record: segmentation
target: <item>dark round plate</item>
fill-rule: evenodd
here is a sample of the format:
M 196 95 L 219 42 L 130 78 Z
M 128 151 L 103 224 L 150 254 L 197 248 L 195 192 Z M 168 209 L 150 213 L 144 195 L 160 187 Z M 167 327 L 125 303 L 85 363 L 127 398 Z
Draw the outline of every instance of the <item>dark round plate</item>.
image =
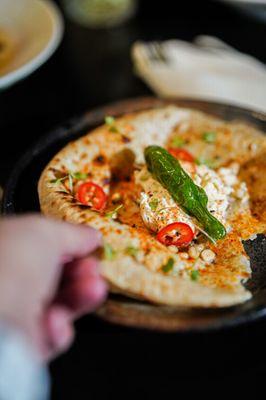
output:
M 39 211 L 39 205 L 37 191 L 37 183 L 42 170 L 52 157 L 68 142 L 79 137 L 103 122 L 105 115 L 113 115 L 117 116 L 126 113 L 160 106 L 171 103 L 200 110 L 229 121 L 236 120 L 242 120 L 266 132 L 266 115 L 257 112 L 223 104 L 185 99 L 173 101 L 165 101 L 153 98 L 139 98 L 119 102 L 93 110 L 80 117 L 72 119 L 44 136 L 30 149 L 24 155 L 16 164 L 9 178 L 5 189 L 3 201 L 3 214 L 9 214 Z M 266 314 L 266 240 L 261 234 L 256 240 L 245 242 L 245 248 L 250 256 L 253 275 L 247 285 L 253 294 L 253 299 L 241 305 L 225 309 L 213 310 L 182 310 L 169 307 L 159 306 L 129 299 L 122 296 L 111 295 L 105 304 L 97 312 L 98 316 L 110 322 L 136 328 L 141 328 L 172 332 L 189 331 L 208 331 L 220 328 L 235 326 L 264 318 Z

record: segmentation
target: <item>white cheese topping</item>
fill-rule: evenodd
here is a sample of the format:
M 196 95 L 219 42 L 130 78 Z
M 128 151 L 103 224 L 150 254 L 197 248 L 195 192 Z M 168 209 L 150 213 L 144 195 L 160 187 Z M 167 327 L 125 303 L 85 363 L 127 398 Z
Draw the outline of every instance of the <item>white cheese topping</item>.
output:
M 141 185 L 142 189 L 140 200 L 140 212 L 143 220 L 146 226 L 153 231 L 156 232 L 173 222 L 183 222 L 187 224 L 192 228 L 193 232 L 196 232 L 197 221 L 182 210 L 173 199 L 167 190 L 156 180 L 152 176 L 145 166 L 142 170 L 135 173 L 135 179 L 137 184 Z M 218 220 L 224 224 L 227 229 L 231 229 L 226 222 L 226 216 L 229 205 L 233 195 L 236 197 L 239 190 L 243 196 L 243 201 L 248 199 L 246 185 L 239 181 L 237 177 L 238 170 L 238 166 L 234 164 L 227 168 L 221 168 L 215 171 L 204 165 L 196 166 L 191 169 L 192 163 L 181 162 L 182 166 L 191 177 L 196 184 L 204 189 L 208 197 L 208 209 Z

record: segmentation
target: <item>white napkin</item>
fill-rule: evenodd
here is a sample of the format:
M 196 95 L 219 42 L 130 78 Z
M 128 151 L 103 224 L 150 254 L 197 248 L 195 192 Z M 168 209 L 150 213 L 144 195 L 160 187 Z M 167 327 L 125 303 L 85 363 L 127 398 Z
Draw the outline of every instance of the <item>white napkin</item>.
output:
M 266 112 L 266 66 L 251 56 L 239 52 L 218 39 L 210 36 L 198 36 L 192 44 L 179 40 L 170 40 L 154 44 L 154 42 L 149 43 L 137 42 L 133 45 L 132 56 L 136 72 L 151 88 L 156 94 L 162 97 L 185 97 L 225 102 L 251 108 Z

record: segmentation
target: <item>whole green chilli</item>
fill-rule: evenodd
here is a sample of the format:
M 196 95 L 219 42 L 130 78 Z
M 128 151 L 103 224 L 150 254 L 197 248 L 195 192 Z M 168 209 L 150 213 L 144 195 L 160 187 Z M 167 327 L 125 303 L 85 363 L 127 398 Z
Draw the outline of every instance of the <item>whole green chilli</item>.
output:
M 226 228 L 207 210 L 208 198 L 205 192 L 201 187 L 197 186 L 181 166 L 178 160 L 171 155 L 163 147 L 153 145 L 146 148 L 144 154 L 148 169 L 157 181 L 158 180 L 163 187 L 168 190 L 172 197 L 182 208 L 186 213 L 196 218 L 199 222 L 202 228 L 210 237 L 214 241 L 221 239 L 226 236 Z

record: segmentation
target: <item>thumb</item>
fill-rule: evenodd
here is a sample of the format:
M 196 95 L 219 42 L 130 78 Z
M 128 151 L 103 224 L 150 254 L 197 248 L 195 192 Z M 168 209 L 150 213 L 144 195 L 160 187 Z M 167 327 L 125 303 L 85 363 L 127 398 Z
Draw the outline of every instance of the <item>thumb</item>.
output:
M 82 225 L 77 225 L 64 222 L 51 220 L 47 220 L 49 232 L 51 236 L 56 238 L 56 246 L 62 258 L 62 263 L 69 261 L 75 258 L 79 258 L 83 257 L 96 250 L 102 243 L 102 237 L 100 232 L 88 226 Z

